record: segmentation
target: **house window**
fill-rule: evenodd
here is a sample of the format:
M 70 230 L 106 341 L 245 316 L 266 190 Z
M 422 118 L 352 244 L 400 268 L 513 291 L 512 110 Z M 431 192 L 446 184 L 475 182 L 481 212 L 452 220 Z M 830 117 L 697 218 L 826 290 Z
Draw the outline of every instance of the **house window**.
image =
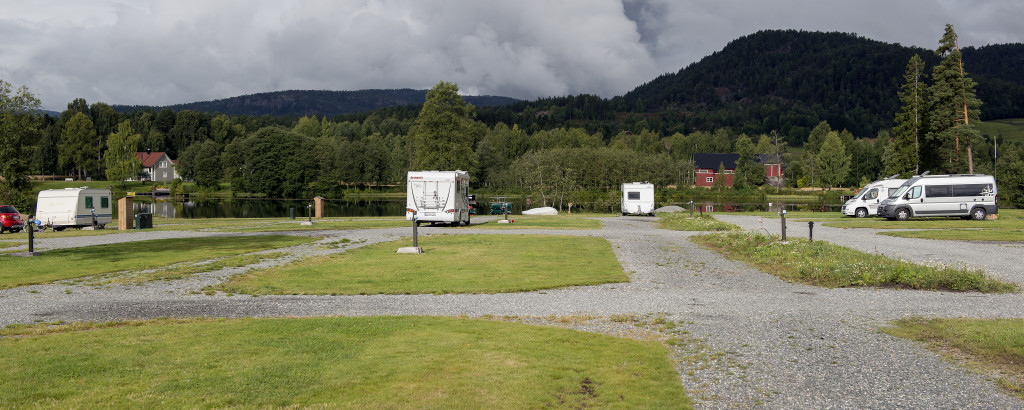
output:
M 108 208 L 110 207 L 109 202 L 109 197 L 103 196 L 100 197 L 101 201 L 101 208 Z
M 714 182 L 714 177 L 706 177 L 706 182 L 710 183 Z
M 93 197 L 89 196 L 86 196 L 85 199 L 85 207 L 88 208 L 93 208 Z
M 699 168 L 698 173 L 708 173 L 710 172 L 706 169 L 700 169 Z
M 732 170 L 725 170 L 724 173 L 727 174 L 732 174 L 735 172 Z
M 161 161 L 159 167 L 162 168 L 166 168 L 167 166 L 166 161 Z

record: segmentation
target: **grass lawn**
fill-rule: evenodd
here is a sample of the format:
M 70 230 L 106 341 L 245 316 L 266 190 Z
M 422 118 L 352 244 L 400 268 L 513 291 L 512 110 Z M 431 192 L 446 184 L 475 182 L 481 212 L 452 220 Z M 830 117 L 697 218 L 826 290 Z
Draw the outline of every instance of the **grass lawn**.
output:
M 601 238 L 539 235 L 434 235 L 420 238 L 419 243 L 425 254 L 395 254 L 398 247 L 411 246 L 411 238 L 371 245 L 332 255 L 313 258 L 262 271 L 252 271 L 229 280 L 214 289 L 232 293 L 255 294 L 365 294 L 482 293 L 518 292 L 578 285 L 589 285 L 628 281 L 608 242 Z
M 934 319 L 912 318 L 893 322 L 891 326 L 880 329 L 885 333 L 922 342 L 930 349 L 956 361 L 963 362 L 983 373 L 992 373 L 996 374 L 998 384 L 1007 389 L 1019 398 L 1024 399 L 1024 319 Z
M 5 407 L 111 408 L 284 407 L 421 408 L 532 408 L 553 407 L 688 408 L 692 406 L 662 344 L 555 328 L 496 321 L 428 317 L 313 318 L 215 320 L 205 319 L 15 327 L 0 330 L 0 395 Z
M 998 136 L 1000 145 L 1005 142 L 1013 141 L 1018 142 L 1024 142 L 1024 118 L 1014 118 L 1010 119 L 1005 119 L 981 122 L 977 125 L 977 129 L 984 135 L 993 136 Z
M 28 258 L 0 255 L 0 289 L 125 271 L 136 271 L 160 268 L 179 263 L 195 262 L 312 242 L 316 238 L 285 236 L 250 236 L 246 237 L 220 237 L 154 240 L 45 251 L 38 257 Z
M 554 215 L 546 216 L 535 216 L 509 215 L 508 218 L 513 223 L 499 223 L 498 220 L 504 220 L 504 216 L 498 215 L 495 219 L 485 222 L 475 222 L 467 228 L 496 229 L 601 229 L 603 225 L 602 221 L 586 218 L 596 216 L 593 214 L 585 216 Z
M 691 218 L 688 213 L 662 213 L 658 215 L 661 228 L 673 230 L 686 231 L 726 231 L 740 229 L 736 225 L 720 221 L 708 214 L 701 216 L 695 215 Z
M 913 218 L 908 221 L 892 221 L 882 218 L 854 218 L 827 223 L 827 226 L 842 228 L 906 229 L 917 229 L 913 231 L 902 231 L 884 232 L 880 234 L 900 237 L 951 240 L 994 241 L 1024 241 L 1024 210 L 1018 209 L 1001 209 L 996 220 L 975 221 L 956 218 Z
M 693 241 L 733 259 L 740 260 L 764 272 L 772 274 L 788 281 L 826 287 L 851 287 L 864 286 L 935 290 L 996 292 L 1009 292 L 1018 290 L 1017 285 L 987 278 L 981 270 L 946 267 L 931 267 L 862 252 L 822 241 L 811 242 L 801 238 L 790 238 L 787 245 L 780 243 L 777 236 L 754 233 L 721 233 L 692 237 Z

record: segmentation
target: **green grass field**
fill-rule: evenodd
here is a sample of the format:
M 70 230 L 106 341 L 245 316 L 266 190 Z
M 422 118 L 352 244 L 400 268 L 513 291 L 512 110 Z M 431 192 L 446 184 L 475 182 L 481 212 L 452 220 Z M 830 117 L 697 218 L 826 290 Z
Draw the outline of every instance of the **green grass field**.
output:
M 896 287 L 912 289 L 991 292 L 997 293 L 1016 291 L 1017 285 L 987 278 L 982 271 L 970 269 L 926 266 L 866 253 L 822 241 L 811 242 L 801 238 L 790 238 L 787 244 L 781 243 L 776 236 L 757 233 L 732 232 L 696 236 L 690 239 L 729 258 L 742 261 L 764 272 L 772 274 L 784 280 L 825 287 Z
M 425 254 L 396 254 L 398 247 L 411 246 L 411 238 L 357 248 L 347 252 L 314 258 L 263 271 L 252 271 L 229 280 L 213 289 L 231 293 L 254 294 L 365 294 L 482 293 L 518 292 L 578 285 L 589 285 L 629 281 L 608 242 L 601 238 L 539 235 L 433 235 L 420 238 L 419 243 Z
M 162 268 L 179 263 L 189 263 L 271 249 L 292 246 L 315 241 L 316 238 L 287 236 L 238 236 L 181 239 L 166 239 L 63 249 L 42 252 L 40 256 L 29 258 L 0 255 L 0 289 L 19 286 L 52 282 L 57 280 L 79 278 L 121 272 L 128 272 Z
M 992 136 L 998 136 L 1001 144 L 1003 141 L 1024 142 L 1024 118 L 1014 118 L 1012 119 L 1005 119 L 981 122 L 976 127 L 983 135 Z
M 960 362 L 987 375 L 993 375 L 999 385 L 1007 389 L 1019 398 L 1024 399 L 1024 319 L 934 319 L 913 318 L 894 321 L 892 325 L 881 329 L 885 333 L 922 342 L 930 349 L 954 361 Z
M 310 318 L 220 320 L 202 319 L 49 326 L 15 326 L 0 331 L 0 395 L 2 407 L 105 408 L 318 407 L 367 408 L 606 408 L 691 408 L 691 404 L 663 344 L 555 328 L 496 321 L 427 317 Z
M 658 214 L 660 228 L 683 231 L 726 231 L 740 229 L 735 225 L 719 221 L 708 214 L 701 216 L 696 215 L 691 218 L 688 213 L 664 213 Z

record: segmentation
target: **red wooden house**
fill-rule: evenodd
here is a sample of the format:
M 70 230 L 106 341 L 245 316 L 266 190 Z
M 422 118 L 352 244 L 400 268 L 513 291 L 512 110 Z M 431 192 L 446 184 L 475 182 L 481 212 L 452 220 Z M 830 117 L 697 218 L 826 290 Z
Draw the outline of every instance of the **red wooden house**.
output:
M 732 186 L 736 168 L 736 162 L 739 158 L 739 154 L 731 153 L 695 153 L 694 157 L 695 169 L 695 185 L 709 187 L 714 186 L 716 180 L 722 179 L 725 186 Z M 759 154 L 754 157 L 755 162 L 764 164 L 765 170 L 766 182 L 773 185 L 781 185 L 784 179 L 784 170 L 781 162 L 776 155 Z

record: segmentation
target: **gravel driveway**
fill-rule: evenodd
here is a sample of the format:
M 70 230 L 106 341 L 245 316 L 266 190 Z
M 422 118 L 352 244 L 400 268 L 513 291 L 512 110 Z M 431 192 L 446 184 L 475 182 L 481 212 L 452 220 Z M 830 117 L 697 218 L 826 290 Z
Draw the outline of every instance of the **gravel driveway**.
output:
M 699 247 L 688 240 L 694 233 L 656 229 L 650 217 L 605 217 L 603 230 L 500 230 L 423 228 L 420 233 L 496 234 L 554 234 L 596 236 L 608 239 L 625 270 L 631 273 L 631 282 L 513 294 L 477 295 L 252 296 L 205 295 L 196 291 L 238 272 L 239 268 L 198 275 L 186 280 L 131 286 L 92 287 L 68 284 L 53 284 L 0 290 L 0 325 L 61 320 L 72 321 L 191 316 L 244 317 L 348 315 L 504 315 L 537 316 L 582 314 L 597 315 L 663 313 L 683 324 L 693 342 L 679 348 L 685 353 L 703 356 L 698 362 L 684 363 L 680 378 L 700 408 L 744 407 L 793 408 L 1022 408 L 1024 403 L 1000 391 L 991 381 L 946 362 L 915 344 L 877 332 L 877 328 L 892 319 L 917 315 L 929 317 L 1024 317 L 1024 296 L 878 289 L 827 289 L 788 283 Z M 1024 283 L 1022 270 L 999 252 L 1024 256 L 1019 247 L 876 236 L 873 230 L 815 227 L 815 237 L 867 251 L 934 263 L 961 263 L 982 267 L 995 276 Z M 284 263 L 305 255 L 334 252 L 408 235 L 408 229 L 321 231 L 327 242 L 347 238 L 358 243 L 345 248 L 329 250 L 311 244 L 291 248 L 293 255 L 269 263 Z M 75 246 L 100 241 L 118 241 L 122 234 L 79 238 L 66 244 L 47 244 L 53 247 Z M 753 230 L 762 228 L 756 217 L 726 215 L 719 218 Z M 203 235 L 195 232 L 146 232 L 134 240 Z M 800 235 L 800 229 L 789 227 L 788 235 Z

